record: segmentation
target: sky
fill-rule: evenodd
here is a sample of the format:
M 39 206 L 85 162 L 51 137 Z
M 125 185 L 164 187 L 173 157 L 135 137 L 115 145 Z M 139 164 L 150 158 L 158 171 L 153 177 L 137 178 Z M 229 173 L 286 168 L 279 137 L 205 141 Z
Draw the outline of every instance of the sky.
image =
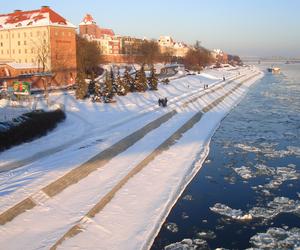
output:
M 40 0 L 0 0 L 0 13 L 10 13 L 16 9 L 27 10 L 37 9 L 43 5 L 47 5 L 77 26 L 87 12 L 92 15 L 100 27 L 112 28 L 116 34 L 133 36 L 143 38 L 158 39 L 160 35 L 170 35 L 177 41 L 183 41 L 193 45 L 198 39 L 203 46 L 210 49 L 219 48 L 229 53 L 247 57 L 256 56 L 268 57 L 273 56 L 296 57 L 300 58 L 300 0 L 145 0 L 105 0 L 50 0 L 44 1 Z

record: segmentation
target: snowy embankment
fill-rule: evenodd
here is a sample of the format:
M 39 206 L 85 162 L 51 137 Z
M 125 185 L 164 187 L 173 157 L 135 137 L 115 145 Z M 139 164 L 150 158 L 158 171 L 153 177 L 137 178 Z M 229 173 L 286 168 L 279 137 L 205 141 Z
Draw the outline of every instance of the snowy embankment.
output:
M 212 135 L 219 125 L 221 121 L 234 105 L 236 105 L 250 86 L 262 76 L 259 75 L 249 81 L 240 89 L 236 93 L 225 99 L 223 103 L 214 108 L 209 112 L 203 115 L 200 121 L 193 126 L 177 143 L 168 150 L 158 156 L 144 169 L 138 174 L 131 178 L 121 190 L 114 197 L 94 218 L 84 220 L 79 224 L 82 232 L 71 238 L 66 238 L 58 249 L 68 249 L 76 247 L 87 249 L 93 249 L 94 246 L 102 246 L 106 249 L 146 249 L 150 248 L 153 241 L 167 215 L 185 188 L 199 170 L 209 151 L 209 143 Z
M 84 228 L 83 232 L 67 240 L 63 239 L 60 247 L 86 249 L 93 249 L 97 246 L 101 246 L 105 249 L 139 249 L 148 248 L 168 212 L 184 188 L 201 166 L 207 154 L 210 138 L 221 120 L 242 97 L 250 85 L 262 75 L 257 76 L 235 89 L 238 83 L 257 73 L 250 69 L 241 70 L 242 78 L 227 85 L 219 81 L 221 75 L 233 76 L 239 72 L 210 71 L 208 75 L 191 76 L 173 81 L 167 86 L 162 86 L 158 92 L 147 92 L 143 94 L 133 94 L 119 98 L 116 105 L 92 104 L 87 101 L 77 102 L 69 95 L 52 95 L 53 100 L 62 101 L 71 117 L 78 117 L 77 125 L 69 121 L 69 126 L 83 128 L 79 136 L 73 136 L 75 131 L 69 131 L 66 124 L 58 127 L 56 131 L 43 138 L 39 138 L 41 144 L 54 136 L 53 141 L 60 145 L 79 138 L 77 142 L 47 156 L 34 159 L 31 163 L 20 168 L 1 174 L 1 196 L 0 211 L 4 211 L 21 200 L 31 195 L 37 206 L 22 214 L 0 227 L 0 236 L 2 244 L 8 249 L 19 249 L 20 247 L 28 249 L 48 249 L 58 241 L 69 229 L 80 221 L 79 226 Z M 108 148 L 116 142 L 171 110 L 176 110 L 176 114 L 156 129 L 146 134 L 143 138 L 109 161 L 105 165 L 81 180 L 76 185 L 71 185 L 52 199 L 39 190 L 47 184 L 75 168 L 94 155 Z M 113 195 L 112 199 L 93 217 L 85 216 L 91 209 L 123 180 L 142 162 L 182 126 L 209 104 L 219 99 L 233 89 L 235 90 L 215 107 L 207 111 L 196 124 L 180 137 L 174 145 L 164 148 L 139 171 L 128 178 Z M 3 154 L 7 161 L 14 159 L 19 152 L 25 159 L 29 154 L 24 150 L 27 146 L 39 153 L 39 145 L 33 142 L 28 145 L 21 145 L 14 152 L 10 151 Z M 158 96 L 167 96 L 172 104 L 166 109 L 156 109 Z M 203 91 L 203 84 L 215 85 L 215 91 Z M 201 93 L 201 98 L 194 98 Z M 188 100 L 194 100 L 189 105 Z

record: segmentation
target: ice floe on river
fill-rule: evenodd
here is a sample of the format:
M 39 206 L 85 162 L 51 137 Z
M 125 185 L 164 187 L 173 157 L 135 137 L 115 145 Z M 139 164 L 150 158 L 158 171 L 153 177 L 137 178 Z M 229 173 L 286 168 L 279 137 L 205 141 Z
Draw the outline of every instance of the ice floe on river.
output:
M 264 154 L 265 157 L 272 158 L 280 158 L 288 156 L 294 155 L 298 157 L 300 156 L 300 148 L 295 146 L 289 146 L 285 149 L 287 150 L 275 150 L 274 147 L 277 144 L 273 144 L 261 143 L 260 145 L 261 147 L 259 148 L 255 146 L 245 145 L 247 144 L 238 143 L 240 144 L 235 144 L 234 147 L 239 148 L 245 151 L 250 152 L 256 153 L 260 153 Z
M 248 212 L 245 212 L 240 209 L 233 209 L 226 205 L 220 203 L 216 203 L 213 207 L 210 207 L 210 210 L 221 215 L 228 217 L 235 220 L 245 221 L 253 219 L 260 219 L 267 220 L 271 219 L 275 217 L 281 213 L 293 213 L 300 216 L 300 200 L 294 200 L 284 197 L 275 197 L 272 201 L 268 203 L 266 207 L 255 207 L 251 208 Z
M 165 247 L 164 246 L 164 250 L 186 250 L 203 249 L 209 249 L 206 241 L 202 239 L 184 239 L 180 242 L 173 243 Z
M 270 181 L 263 185 L 260 185 L 252 187 L 255 190 L 260 190 L 266 195 L 270 195 L 269 189 L 277 189 L 283 182 L 292 180 L 296 180 L 300 179 L 300 175 L 298 171 L 297 173 L 296 166 L 293 164 L 289 164 L 288 166 L 284 167 L 278 167 L 276 168 L 267 166 L 263 164 L 257 164 L 253 167 L 245 167 L 245 166 L 234 168 L 233 169 L 240 177 L 247 180 L 255 177 L 262 176 L 268 176 L 273 178 Z
M 280 228 L 269 228 L 266 233 L 259 233 L 251 237 L 250 242 L 255 248 L 253 249 L 299 249 L 300 245 L 300 230 L 299 228 L 295 228 L 288 230 L 287 230 Z
M 169 222 L 171 223 L 166 223 L 165 225 L 166 229 L 172 232 L 172 233 L 176 233 L 180 230 L 179 229 L 176 223 Z

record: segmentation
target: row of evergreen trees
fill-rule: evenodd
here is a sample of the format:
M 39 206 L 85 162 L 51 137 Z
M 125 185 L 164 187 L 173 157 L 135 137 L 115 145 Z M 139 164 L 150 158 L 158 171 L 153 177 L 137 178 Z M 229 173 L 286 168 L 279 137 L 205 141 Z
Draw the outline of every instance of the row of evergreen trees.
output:
M 151 68 L 150 78 L 147 78 L 145 72 L 143 64 L 141 69 L 137 71 L 134 78 L 130 75 L 127 68 L 122 78 L 119 73 L 115 77 L 115 75 L 111 69 L 110 72 L 106 72 L 105 81 L 101 83 L 91 80 L 88 85 L 85 80 L 84 74 L 79 73 L 77 80 L 76 99 L 83 99 L 92 95 L 94 101 L 113 102 L 113 96 L 117 94 L 118 95 L 123 96 L 130 92 L 144 92 L 147 90 L 157 90 L 158 80 L 155 71 L 154 67 Z

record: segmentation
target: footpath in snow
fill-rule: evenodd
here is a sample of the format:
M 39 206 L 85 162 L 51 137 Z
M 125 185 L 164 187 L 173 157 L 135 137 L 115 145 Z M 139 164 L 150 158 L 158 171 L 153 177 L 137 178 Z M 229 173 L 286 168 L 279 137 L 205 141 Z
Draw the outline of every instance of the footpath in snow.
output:
M 104 249 L 145 249 L 149 248 L 164 219 L 184 188 L 199 169 L 208 153 L 209 140 L 221 120 L 242 97 L 250 86 L 263 75 L 255 69 L 240 69 L 240 75 L 230 72 L 231 76 L 238 78 L 228 83 L 219 82 L 218 77 L 228 72 L 217 72 L 219 76 L 211 71 L 211 77 L 200 76 L 191 76 L 173 81 L 158 92 L 132 95 L 118 100 L 118 105 L 106 107 L 103 104 L 95 107 L 87 102 L 74 103 L 77 110 L 71 105 L 66 106 L 67 112 L 83 121 L 77 125 L 85 128 L 78 137 L 83 140 L 47 156 L 38 158 L 27 165 L 1 174 L 1 202 L 0 211 L 4 211 L 29 196 L 34 203 L 34 207 L 0 226 L 0 241 L 6 249 L 48 249 L 52 246 L 62 248 L 95 249 L 95 245 Z M 93 156 L 113 145 L 120 140 L 140 129 L 150 122 L 173 111 L 168 119 L 143 135 L 135 142 L 104 163 L 98 168 L 93 169 L 90 174 L 67 186 L 52 197 L 41 191 L 45 186 L 79 166 Z M 171 103 L 167 109 L 156 109 L 158 96 L 168 96 Z M 59 144 L 76 138 L 66 134 L 66 138 L 56 138 Z M 12 161 L 14 153 L 4 152 L 6 162 Z M 51 134 L 54 135 L 64 130 L 64 124 Z M 203 90 L 204 82 L 209 82 L 211 89 Z M 58 101 L 66 96 L 52 96 Z M 29 147 L 36 148 L 36 143 L 32 142 Z M 100 119 L 99 109 L 103 109 L 101 113 Z M 19 145 L 20 150 L 25 145 Z M 137 117 L 136 112 L 141 112 Z M 29 157 L 29 153 L 23 157 Z

